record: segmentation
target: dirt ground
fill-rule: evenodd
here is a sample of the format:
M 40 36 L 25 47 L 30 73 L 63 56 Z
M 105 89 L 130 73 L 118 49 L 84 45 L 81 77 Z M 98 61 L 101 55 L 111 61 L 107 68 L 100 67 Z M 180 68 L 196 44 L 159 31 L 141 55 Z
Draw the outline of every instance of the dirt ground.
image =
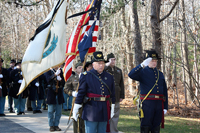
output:
M 177 100 L 177 95 L 173 98 L 175 92 L 176 95 L 176 90 L 174 93 L 173 89 L 168 88 L 168 105 L 169 103 L 168 110 L 168 115 L 178 116 L 181 117 L 196 118 L 200 119 L 200 107 L 196 107 L 199 106 L 197 102 L 197 106 L 193 103 L 195 102 L 188 102 L 187 105 L 185 103 L 184 88 L 181 82 L 178 82 L 177 87 L 178 93 L 179 105 L 178 107 Z M 133 103 L 133 97 L 128 90 L 125 90 L 125 99 L 120 103 L 121 107 L 134 107 L 136 110 L 136 106 Z M 199 98 L 200 100 L 200 97 Z

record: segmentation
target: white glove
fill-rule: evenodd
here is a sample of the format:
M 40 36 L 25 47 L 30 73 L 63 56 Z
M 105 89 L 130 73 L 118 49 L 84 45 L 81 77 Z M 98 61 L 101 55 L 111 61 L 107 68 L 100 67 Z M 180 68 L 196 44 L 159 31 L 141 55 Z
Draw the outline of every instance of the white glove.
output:
M 3 78 L 3 76 L 4 75 L 0 74 L 0 78 Z
M 148 66 L 152 59 L 153 58 L 149 57 L 148 58 L 144 60 L 141 64 L 142 67 L 144 67 Z
M 14 67 L 14 69 L 17 69 L 17 67 Z
M 167 109 L 163 109 L 165 115 L 167 113 Z
M 36 81 L 35 86 L 39 87 L 39 83 L 37 82 Z
M 18 83 L 21 84 L 22 82 L 22 80 L 19 80 Z
M 2 89 L 2 86 L 0 86 L 0 89 Z
M 57 80 L 60 81 L 63 79 L 59 76 L 57 76 Z
M 73 90 L 72 95 L 73 97 L 77 97 L 78 92 L 74 91 Z
M 58 75 L 62 72 L 60 71 L 62 70 L 58 69 L 55 74 L 56 75 Z
M 111 119 L 114 115 L 114 112 L 115 104 L 112 104 L 111 109 Z
M 20 74 L 22 75 L 22 71 Z
M 77 120 L 79 115 L 78 112 L 79 108 L 83 107 L 82 106 L 81 104 L 74 104 L 73 113 L 73 118 L 76 122 Z

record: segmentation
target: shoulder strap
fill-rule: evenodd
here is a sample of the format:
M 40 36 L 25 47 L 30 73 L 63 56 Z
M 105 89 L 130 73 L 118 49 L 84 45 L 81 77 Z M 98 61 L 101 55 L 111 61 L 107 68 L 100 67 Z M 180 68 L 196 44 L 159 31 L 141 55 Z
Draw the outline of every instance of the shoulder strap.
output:
M 86 71 L 90 73 L 95 77 L 102 83 L 106 86 L 111 96 L 111 93 L 112 95 L 111 91 L 107 85 L 103 80 L 98 77 L 93 73 L 89 71 Z
M 144 98 L 141 103 L 147 98 L 157 83 L 159 79 L 159 70 L 157 70 L 158 74 L 158 77 L 155 84 L 154 85 Z

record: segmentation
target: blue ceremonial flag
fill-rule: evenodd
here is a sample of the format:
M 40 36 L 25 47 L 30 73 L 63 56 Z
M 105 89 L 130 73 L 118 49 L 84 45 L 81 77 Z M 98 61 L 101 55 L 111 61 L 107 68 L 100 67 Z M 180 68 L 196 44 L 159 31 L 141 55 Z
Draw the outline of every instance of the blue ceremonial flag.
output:
M 84 60 L 84 58 L 86 54 L 87 53 L 89 48 L 92 47 L 93 37 L 92 39 L 93 35 L 93 32 L 95 27 L 96 21 L 94 21 L 94 22 L 90 28 L 86 33 L 81 41 L 78 46 L 79 53 L 81 61 L 82 63 Z

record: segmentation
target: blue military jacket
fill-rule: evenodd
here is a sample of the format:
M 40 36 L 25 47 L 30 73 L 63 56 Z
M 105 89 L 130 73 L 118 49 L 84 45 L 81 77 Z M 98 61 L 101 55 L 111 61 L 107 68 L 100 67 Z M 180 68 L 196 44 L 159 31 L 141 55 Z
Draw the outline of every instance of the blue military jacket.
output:
M 148 66 L 144 68 L 139 65 L 138 66 L 132 69 L 128 75 L 131 79 L 136 80 L 140 82 L 140 94 L 147 94 L 152 88 L 156 82 L 156 81 L 158 77 L 158 71 L 159 73 L 159 78 L 158 82 L 155 86 L 150 94 L 163 94 L 166 98 L 165 102 L 164 103 L 164 109 L 168 109 L 168 99 L 167 88 L 165 80 L 163 73 L 158 70 L 159 69 L 153 68 L 149 68 Z
M 93 69 L 89 71 L 93 73 L 105 82 L 111 91 L 112 92 L 111 96 L 105 85 L 102 83 L 90 73 L 88 72 L 84 72 L 81 76 L 79 80 L 79 85 L 78 94 L 75 101 L 76 104 L 82 104 L 83 102 L 84 96 L 88 95 L 86 94 L 88 93 L 92 93 L 102 95 L 110 95 L 110 96 L 112 99 L 112 104 L 116 103 L 115 102 L 115 86 L 113 76 L 108 73 L 105 71 L 104 71 L 100 74 L 94 69 Z M 90 121 L 100 122 L 108 120 L 107 107 L 106 101 L 95 101 L 91 100 L 84 104 L 83 108 L 82 119 Z

